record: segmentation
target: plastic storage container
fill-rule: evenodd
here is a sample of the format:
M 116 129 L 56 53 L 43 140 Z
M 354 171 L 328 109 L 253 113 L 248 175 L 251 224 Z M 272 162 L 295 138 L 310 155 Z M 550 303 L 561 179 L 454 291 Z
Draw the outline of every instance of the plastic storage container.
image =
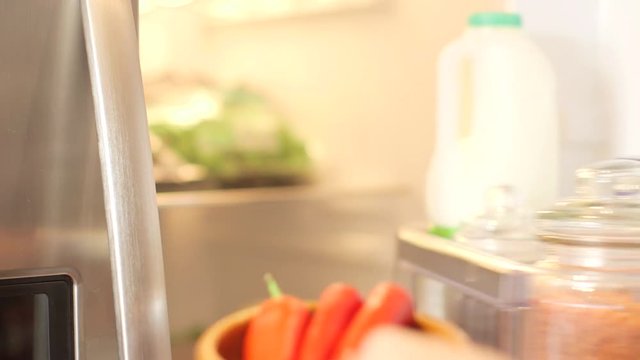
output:
M 396 278 L 400 281 L 405 281 L 411 287 L 418 311 L 454 323 L 466 332 L 473 341 L 493 347 L 504 352 L 514 359 L 523 359 L 522 343 L 525 317 L 531 297 L 531 283 L 536 269 L 531 266 L 505 258 L 463 243 L 445 239 L 428 234 L 423 226 L 406 226 L 399 229 L 398 236 Z
M 427 176 L 427 211 L 432 224 L 443 233 L 450 233 L 459 226 L 463 219 L 469 219 L 481 211 L 485 192 L 489 187 L 505 185 L 513 186 L 521 192 L 526 206 L 533 209 L 547 208 L 556 197 L 558 157 L 558 126 L 554 74 L 547 59 L 522 30 L 519 15 L 510 13 L 479 13 L 470 16 L 468 29 L 462 36 L 444 49 L 439 58 L 437 92 L 436 145 Z
M 419 310 L 454 323 L 464 329 L 474 341 L 500 349 L 512 358 L 522 359 L 523 322 L 531 297 L 530 285 L 535 268 L 529 265 L 543 258 L 540 243 L 535 237 L 531 212 L 522 205 L 516 190 L 511 187 L 499 186 L 488 190 L 485 197 L 485 205 L 483 213 L 465 223 L 456 234 L 453 241 L 430 235 L 422 226 L 409 226 L 401 228 L 398 234 L 398 274 L 407 275 Z
M 531 309 L 527 316 L 525 353 L 527 359 L 541 360 L 546 359 L 560 360 L 573 359 L 607 360 L 639 359 L 640 352 L 640 161 L 630 160 L 618 160 L 600 163 L 578 171 L 576 196 L 557 203 L 551 210 L 539 213 L 540 238 L 546 243 L 547 257 L 536 265 L 545 272 L 536 278 Z

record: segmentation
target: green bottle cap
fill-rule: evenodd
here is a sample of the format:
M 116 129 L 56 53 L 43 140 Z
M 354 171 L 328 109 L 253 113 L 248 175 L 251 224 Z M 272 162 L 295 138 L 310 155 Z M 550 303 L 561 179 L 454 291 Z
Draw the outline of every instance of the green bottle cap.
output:
M 522 25 L 522 20 L 520 15 L 516 13 L 496 12 L 479 12 L 471 15 L 468 20 L 468 25 L 472 27 L 509 27 L 520 28 Z

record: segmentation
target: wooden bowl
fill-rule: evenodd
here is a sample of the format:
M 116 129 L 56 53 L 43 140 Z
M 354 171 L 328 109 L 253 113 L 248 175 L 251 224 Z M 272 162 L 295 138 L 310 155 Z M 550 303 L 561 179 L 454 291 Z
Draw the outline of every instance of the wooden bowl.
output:
M 199 338 L 195 346 L 194 356 L 196 360 L 242 360 L 242 353 L 244 338 L 250 319 L 258 312 L 258 306 L 254 306 L 231 314 L 215 323 L 206 330 Z M 456 345 L 463 346 L 467 344 L 468 340 L 465 334 L 452 324 L 421 315 L 415 315 L 414 317 L 417 329 L 424 332 L 441 338 L 446 341 Z

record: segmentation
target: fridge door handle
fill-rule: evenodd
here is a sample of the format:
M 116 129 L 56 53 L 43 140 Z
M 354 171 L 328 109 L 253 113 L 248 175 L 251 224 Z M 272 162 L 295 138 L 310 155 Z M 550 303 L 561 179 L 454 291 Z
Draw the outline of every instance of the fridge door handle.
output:
M 171 358 L 162 251 L 154 182 L 152 174 L 152 163 L 141 74 L 139 62 L 135 15 L 130 0 L 82 0 L 82 14 L 96 120 L 109 241 L 120 360 L 163 360 Z

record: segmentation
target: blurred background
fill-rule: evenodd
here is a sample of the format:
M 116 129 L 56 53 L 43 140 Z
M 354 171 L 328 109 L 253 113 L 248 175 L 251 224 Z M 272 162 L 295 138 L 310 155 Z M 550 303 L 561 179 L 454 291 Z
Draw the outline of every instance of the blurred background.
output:
M 606 104 L 598 90 L 596 39 L 591 34 L 596 17 L 596 1 L 579 2 L 463 0 L 140 0 L 140 52 L 158 191 L 174 359 L 189 359 L 193 342 L 202 329 L 226 313 L 263 299 L 262 273 L 273 272 L 285 290 L 305 298 L 315 298 L 326 284 L 338 280 L 353 283 L 364 292 L 382 278 L 393 276 L 395 232 L 400 224 L 423 219 L 425 175 L 434 146 L 436 103 L 436 64 L 440 50 L 464 31 L 469 14 L 479 11 L 519 10 L 523 13 L 524 27 L 552 62 L 557 76 L 561 126 L 560 193 L 570 192 L 574 168 L 611 155 L 611 140 L 607 130 Z M 563 14 L 579 7 L 587 8 L 569 21 Z

